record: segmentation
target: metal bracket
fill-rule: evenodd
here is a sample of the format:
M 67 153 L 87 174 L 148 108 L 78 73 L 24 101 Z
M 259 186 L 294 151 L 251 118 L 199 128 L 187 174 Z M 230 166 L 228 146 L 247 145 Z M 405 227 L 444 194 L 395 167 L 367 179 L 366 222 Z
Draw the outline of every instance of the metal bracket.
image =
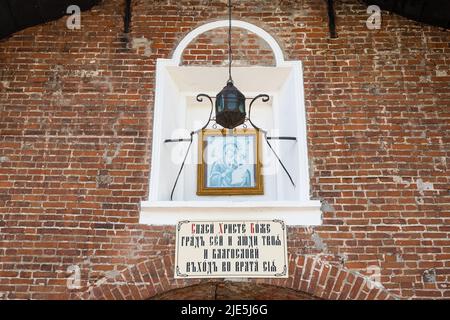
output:
M 329 22 L 329 27 L 330 37 L 333 39 L 338 38 L 336 28 L 335 20 L 335 16 L 334 1 L 332 0 L 327 0 L 327 7 Z
M 288 140 L 297 141 L 297 138 L 295 137 L 280 136 L 278 137 L 267 137 L 267 140 Z
M 124 19 L 123 17 L 124 23 L 124 33 L 127 34 L 130 32 L 131 18 L 132 18 L 131 14 L 132 9 L 131 8 L 131 4 L 132 0 L 125 0 Z
M 190 142 L 190 139 L 184 138 L 184 139 L 182 138 L 180 139 L 165 139 L 164 142 L 165 143 L 183 142 Z

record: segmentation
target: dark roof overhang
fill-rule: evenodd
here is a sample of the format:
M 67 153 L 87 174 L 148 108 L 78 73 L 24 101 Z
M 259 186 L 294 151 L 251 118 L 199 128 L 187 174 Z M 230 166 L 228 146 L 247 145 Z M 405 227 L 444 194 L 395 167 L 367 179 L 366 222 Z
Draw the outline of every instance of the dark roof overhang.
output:
M 383 10 L 390 11 L 415 21 L 448 29 L 450 29 L 450 0 L 362 0 L 368 5 L 378 5 Z
M 25 28 L 57 19 L 67 14 L 67 8 L 71 5 L 78 5 L 82 11 L 87 10 L 97 4 L 102 0 L 0 0 L 0 39 L 5 37 Z M 416 21 L 448 29 L 450 29 L 450 0 L 361 0 L 368 5 L 378 5 L 381 9 L 393 12 Z
M 101 1 L 99 0 L 0 0 L 0 38 L 3 38 L 13 33 L 26 28 L 32 26 L 58 19 L 67 14 L 67 8 L 71 5 L 78 5 L 82 11 L 90 9 Z

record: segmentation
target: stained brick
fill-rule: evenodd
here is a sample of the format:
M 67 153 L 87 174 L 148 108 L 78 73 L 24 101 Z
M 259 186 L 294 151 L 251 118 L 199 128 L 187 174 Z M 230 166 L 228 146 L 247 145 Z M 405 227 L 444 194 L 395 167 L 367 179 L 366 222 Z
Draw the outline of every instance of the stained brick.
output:
M 152 129 L 156 58 L 168 58 L 186 33 L 204 23 L 223 18 L 226 14 L 222 1 L 216 0 L 195 6 L 204 14 L 194 15 L 189 1 L 133 2 L 130 39 L 148 39 L 150 56 L 143 47 L 133 49 L 131 43 L 121 43 L 123 20 L 120 0 L 103 1 L 96 12 L 84 12 L 82 16 L 83 32 L 66 30 L 65 18 L 21 31 L 0 42 L 0 221 L 2 268 L 0 272 L 0 291 L 8 292 L 7 298 L 61 298 L 68 291 L 60 273 L 73 264 L 81 267 L 83 284 L 92 285 L 111 270 L 124 270 L 145 261 L 135 272 L 125 271 L 117 278 L 132 283 L 152 280 L 153 286 L 139 289 L 129 284 L 125 297 L 147 298 L 174 286 L 173 271 L 174 227 L 139 226 L 139 202 L 147 198 Z M 273 282 L 305 291 L 309 288 L 323 297 L 336 299 L 341 295 L 355 296 L 361 278 L 352 275 L 341 265 L 366 274 L 371 265 L 381 266 L 382 283 L 391 292 L 407 298 L 449 298 L 448 277 L 450 246 L 448 239 L 448 160 L 450 156 L 448 144 L 450 94 L 448 70 L 450 34 L 445 30 L 415 23 L 395 15 L 383 15 L 383 29 L 372 32 L 365 27 L 366 8 L 357 0 L 346 0 L 336 3 L 336 13 L 339 18 L 339 39 L 329 39 L 325 2 L 310 0 L 301 1 L 287 0 L 281 4 L 262 0 L 255 11 L 254 2 L 241 3 L 235 17 L 260 26 L 275 37 L 282 47 L 286 60 L 302 60 L 304 72 L 304 93 L 307 116 L 312 198 L 325 200 L 331 206 L 324 214 L 323 226 L 311 228 L 289 227 L 289 251 L 299 258 L 289 281 Z M 201 35 L 190 44 L 183 54 L 183 65 L 218 66 L 227 62 L 226 29 L 220 28 Z M 245 31 L 235 29 L 233 33 L 235 64 L 274 66 L 274 57 L 264 41 Z M 109 281 L 102 292 L 94 288 L 93 297 L 105 299 L 124 296 Z M 314 271 L 312 257 L 329 258 L 330 274 Z M 359 295 L 372 299 L 392 298 L 386 291 L 375 289 Z M 436 268 L 435 284 L 423 283 L 423 271 Z M 312 229 L 324 245 L 319 246 L 312 240 Z M 425 190 L 420 182 L 432 185 L 431 190 Z M 42 283 L 49 283 L 47 290 L 41 290 Z M 151 260 L 163 256 L 166 260 Z

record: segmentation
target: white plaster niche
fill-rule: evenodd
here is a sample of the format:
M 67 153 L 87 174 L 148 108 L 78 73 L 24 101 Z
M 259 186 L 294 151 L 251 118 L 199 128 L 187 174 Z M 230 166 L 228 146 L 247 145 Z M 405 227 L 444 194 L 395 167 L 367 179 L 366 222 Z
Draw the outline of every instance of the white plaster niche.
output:
M 264 93 L 270 95 L 270 101 L 266 103 L 259 101 L 252 107 L 252 121 L 260 127 L 269 131 L 269 136 L 289 136 L 296 137 L 298 141 L 286 140 L 271 140 L 272 145 L 290 172 L 296 185 L 295 189 L 263 140 L 261 142 L 263 153 L 264 195 L 252 196 L 196 196 L 198 152 L 197 136 L 195 136 L 186 164 L 178 182 L 172 202 L 170 196 L 176 177 L 189 144 L 188 142 L 164 143 L 164 139 L 188 138 L 191 131 L 201 128 L 208 119 L 211 105 L 206 99 L 201 103 L 195 100 L 198 93 L 206 93 L 213 97 L 224 87 L 228 78 L 228 69 L 224 67 L 180 66 L 182 54 L 191 41 L 201 34 L 210 30 L 228 26 L 228 20 L 223 20 L 205 24 L 190 32 L 180 43 L 175 51 L 172 59 L 157 59 L 151 171 L 148 201 L 141 202 L 140 223 L 152 225 L 173 225 L 182 220 L 253 220 L 282 219 L 289 225 L 320 225 L 322 221 L 319 201 L 309 199 L 309 179 L 302 69 L 301 61 L 285 61 L 280 47 L 273 37 L 261 28 L 242 21 L 232 20 L 233 27 L 245 29 L 256 34 L 267 42 L 273 51 L 276 62 L 276 67 L 248 66 L 250 67 L 233 67 L 233 78 L 236 86 L 248 97 L 254 97 L 258 94 Z

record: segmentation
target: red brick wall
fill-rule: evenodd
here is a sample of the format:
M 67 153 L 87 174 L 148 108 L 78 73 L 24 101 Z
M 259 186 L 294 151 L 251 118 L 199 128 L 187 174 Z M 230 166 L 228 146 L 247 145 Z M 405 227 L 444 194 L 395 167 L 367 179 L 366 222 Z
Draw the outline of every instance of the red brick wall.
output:
M 196 38 L 185 50 L 182 59 L 182 65 L 206 65 L 215 66 L 228 65 L 228 28 L 219 28 L 204 33 Z M 233 66 L 245 66 L 249 65 L 272 66 L 276 65 L 273 53 L 269 45 L 262 39 L 256 35 L 246 30 L 240 29 L 235 29 L 232 33 L 232 55 Z
M 184 35 L 195 27 L 227 16 L 224 1 L 133 1 L 131 34 L 123 35 L 123 1 L 110 0 L 82 14 L 82 30 L 65 29 L 65 19 L 26 29 L 0 42 L 0 294 L 2 298 L 65 298 L 72 292 L 82 291 L 102 277 L 111 277 L 126 267 L 167 252 L 174 247 L 174 228 L 138 225 L 139 202 L 147 196 L 150 159 L 155 58 L 168 58 Z M 356 0 L 336 1 L 338 40 L 329 37 L 325 2 L 316 0 L 248 1 L 236 3 L 235 17 L 258 25 L 273 35 L 284 49 L 286 60 L 303 60 L 308 127 L 312 198 L 324 200 L 323 226 L 312 228 L 290 228 L 288 245 L 291 253 L 314 257 L 368 275 L 374 266 L 381 268 L 381 282 L 392 293 L 405 298 L 450 298 L 450 213 L 449 174 L 450 32 L 416 23 L 384 11 L 382 30 L 366 29 L 366 8 Z M 227 58 L 223 54 L 224 30 L 200 36 L 185 52 L 185 64 L 214 64 Z M 241 63 L 254 64 L 260 58 L 261 64 L 270 65 L 273 59 L 262 41 L 250 35 L 236 47 L 236 57 Z M 68 267 L 75 264 L 81 267 L 82 289 L 67 290 Z M 214 57 L 195 51 L 204 44 Z

